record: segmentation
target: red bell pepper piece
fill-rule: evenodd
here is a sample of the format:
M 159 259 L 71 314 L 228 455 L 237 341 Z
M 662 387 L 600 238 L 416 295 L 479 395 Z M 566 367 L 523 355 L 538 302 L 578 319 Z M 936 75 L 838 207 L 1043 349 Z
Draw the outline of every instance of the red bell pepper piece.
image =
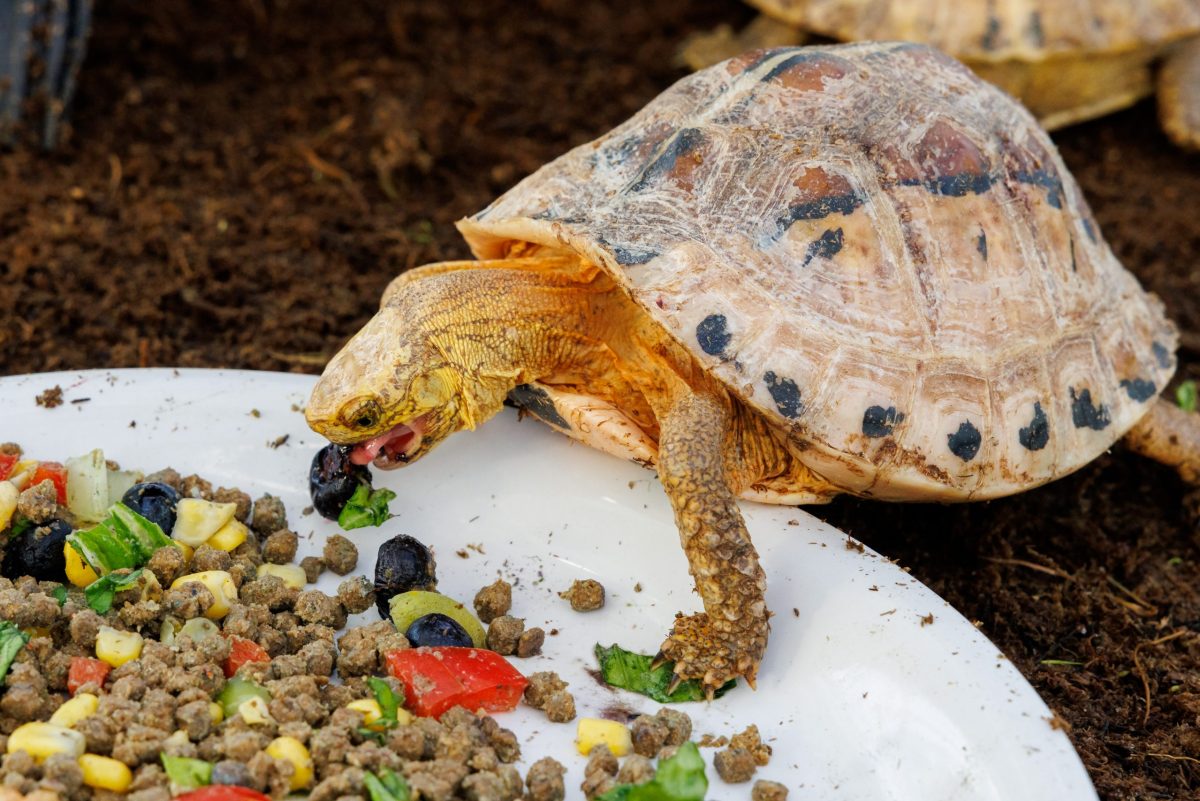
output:
M 66 488 L 67 484 L 67 478 L 65 468 L 62 464 L 55 462 L 39 462 L 30 481 L 30 486 L 35 486 L 45 480 L 51 480 L 56 490 L 58 504 L 65 506 L 67 502 Z
M 112 667 L 102 660 L 86 657 L 77 656 L 72 658 L 69 664 L 67 685 L 70 693 L 74 695 L 80 687 L 89 682 L 102 686 Z
M 234 635 L 228 635 L 227 638 L 230 644 L 230 654 L 222 665 L 226 677 L 231 679 L 242 665 L 252 662 L 270 662 L 269 653 L 257 643 L 249 639 Z
M 407 707 L 419 716 L 439 717 L 453 706 L 460 705 L 472 711 L 482 709 L 489 712 L 507 711 L 516 707 L 529 681 L 501 656 L 490 650 L 461 647 L 422 647 L 422 648 L 387 651 L 386 658 L 389 672 L 404 684 Z
M 175 801 L 271 801 L 270 797 L 259 792 L 244 787 L 231 785 L 210 785 L 176 796 Z
M 14 454 L 6 454 L 0 453 L 0 480 L 5 480 L 11 475 L 15 464 L 19 461 L 19 457 Z

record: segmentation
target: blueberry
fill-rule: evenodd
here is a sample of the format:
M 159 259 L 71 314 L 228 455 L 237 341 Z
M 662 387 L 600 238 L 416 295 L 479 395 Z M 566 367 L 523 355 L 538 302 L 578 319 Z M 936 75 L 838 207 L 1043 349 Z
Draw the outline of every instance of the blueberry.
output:
M 469 635 L 461 625 L 447 615 L 432 613 L 414 620 L 404 634 L 413 647 L 449 646 L 472 647 L 473 643 Z
M 310 468 L 309 481 L 310 494 L 316 511 L 327 519 L 336 520 L 347 502 L 361 483 L 370 486 L 371 476 L 366 466 L 353 464 L 350 460 L 351 447 L 331 444 L 321 449 L 314 457 Z
M 414 590 L 435 590 L 437 582 L 434 559 L 428 548 L 415 538 L 402 534 L 386 541 L 379 547 L 376 563 L 375 576 L 376 603 L 381 617 L 386 620 L 390 619 L 389 602 L 394 595 Z
M 64 546 L 67 537 L 73 530 L 69 524 L 58 518 L 41 525 L 33 525 L 6 545 L 4 557 L 0 565 L 0 575 L 12 580 L 27 575 L 39 580 L 61 582 L 65 580 L 65 563 Z
M 176 520 L 178 503 L 181 499 L 180 494 L 169 485 L 157 482 L 135 484 L 122 496 L 122 503 L 143 517 L 157 524 L 167 536 L 171 536 Z

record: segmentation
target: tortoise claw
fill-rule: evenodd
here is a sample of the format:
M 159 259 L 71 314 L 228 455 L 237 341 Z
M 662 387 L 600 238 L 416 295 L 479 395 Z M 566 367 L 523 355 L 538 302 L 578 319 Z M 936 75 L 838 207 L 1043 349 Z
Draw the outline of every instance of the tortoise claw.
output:
M 679 686 L 684 681 L 684 677 L 678 673 L 673 675 L 667 687 L 666 691 L 668 695 L 674 693 Z
M 650 670 L 656 670 L 669 662 L 669 661 L 662 650 L 660 650 L 653 659 L 650 666 Z

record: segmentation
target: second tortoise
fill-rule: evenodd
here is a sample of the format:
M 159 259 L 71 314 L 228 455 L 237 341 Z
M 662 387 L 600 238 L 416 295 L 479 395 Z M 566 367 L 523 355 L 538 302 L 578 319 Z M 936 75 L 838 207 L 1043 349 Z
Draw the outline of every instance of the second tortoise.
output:
M 965 62 L 979 75 L 1017 97 L 1051 130 L 1113 112 L 1156 94 L 1162 128 L 1178 146 L 1200 150 L 1200 0 L 746 0 L 763 14 L 738 34 L 725 25 L 713 33 L 693 36 L 682 52 L 683 60 L 696 69 L 751 47 L 797 44 L 813 35 L 841 41 L 906 40 L 929 44 Z
M 482 424 L 510 397 L 568 436 L 658 470 L 705 611 L 678 616 L 661 652 L 681 678 L 699 678 L 710 691 L 732 677 L 755 678 L 769 633 L 765 575 L 736 502 L 739 498 L 786 504 L 826 501 L 840 492 L 887 500 L 966 501 L 1025 491 L 1078 469 L 1124 437 L 1135 449 L 1176 466 L 1191 481 L 1200 476 L 1200 420 L 1157 398 L 1175 369 L 1176 332 L 1156 300 L 1117 261 L 1048 137 L 1024 108 L 955 61 L 925 46 L 890 43 L 759 51 L 686 77 L 612 132 L 553 161 L 459 226 L 479 260 L 435 264 L 404 273 L 390 285 L 374 318 L 330 361 L 306 408 L 309 425 L 334 442 L 353 446 L 352 459 L 390 469 L 416 461 L 451 433 Z

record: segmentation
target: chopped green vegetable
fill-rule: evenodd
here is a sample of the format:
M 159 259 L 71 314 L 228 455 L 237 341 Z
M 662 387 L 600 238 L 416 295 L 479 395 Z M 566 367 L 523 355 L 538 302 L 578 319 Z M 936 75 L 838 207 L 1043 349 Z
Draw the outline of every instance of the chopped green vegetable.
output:
M 388 508 L 389 502 L 397 496 L 393 491 L 386 489 L 373 490 L 365 484 L 359 484 L 338 517 L 338 524 L 346 530 L 369 526 L 379 526 L 392 516 Z
M 699 682 L 695 680 L 683 681 L 673 692 L 668 694 L 667 688 L 673 677 L 672 666 L 669 662 L 651 671 L 652 657 L 627 651 L 616 645 L 606 648 L 597 644 L 595 650 L 604 681 L 612 686 L 642 694 L 662 703 L 697 701 L 705 700 L 705 694 Z M 716 691 L 715 696 L 719 697 L 737 685 L 732 679 Z
M 8 534 L 9 539 L 13 539 L 21 536 L 34 525 L 32 520 L 18 515 L 14 519 L 9 529 Z
M 1196 381 L 1189 379 L 1181 383 L 1176 390 L 1176 401 L 1179 407 L 1188 412 L 1195 412 L 1200 404 L 1200 392 Z
M 99 614 L 104 614 L 111 609 L 116 593 L 136 587 L 143 570 L 140 568 L 129 573 L 110 573 L 101 577 L 87 586 L 83 591 L 89 606 Z
M 163 766 L 171 785 L 178 790 L 190 790 L 210 784 L 213 767 L 212 763 L 198 759 L 173 756 L 164 753 L 160 755 Z
M 398 725 L 397 714 L 401 701 L 387 682 L 377 677 L 367 677 L 367 683 L 381 709 L 381 719 L 375 724 L 388 728 L 392 728 Z
M 56 600 L 59 603 L 60 607 L 64 605 L 68 597 L 68 589 L 64 586 L 61 585 L 52 590 L 51 594 Z
M 381 768 L 378 774 L 365 772 L 363 778 L 364 783 L 368 790 L 371 801 L 410 801 L 410 789 L 403 777 L 386 768 Z
M 18 653 L 30 639 L 30 635 L 22 631 L 12 622 L 5 620 L 0 620 L 0 683 L 2 683 Z
M 165 535 L 157 524 L 138 514 L 122 503 L 116 503 L 109 507 L 107 517 L 91 528 L 72 532 L 66 540 L 90 567 L 103 575 L 122 568 L 137 568 L 145 564 L 157 548 L 178 545 Z
M 654 778 L 648 782 L 637 785 L 621 784 L 598 797 L 598 801 L 703 801 L 708 785 L 704 762 L 695 743 L 687 742 L 680 746 L 675 755 L 660 761 Z
M 238 713 L 241 704 L 255 697 L 261 698 L 265 702 L 271 701 L 271 693 L 265 688 L 252 681 L 236 677 L 227 681 L 214 700 L 222 706 L 225 717 L 229 718 Z

